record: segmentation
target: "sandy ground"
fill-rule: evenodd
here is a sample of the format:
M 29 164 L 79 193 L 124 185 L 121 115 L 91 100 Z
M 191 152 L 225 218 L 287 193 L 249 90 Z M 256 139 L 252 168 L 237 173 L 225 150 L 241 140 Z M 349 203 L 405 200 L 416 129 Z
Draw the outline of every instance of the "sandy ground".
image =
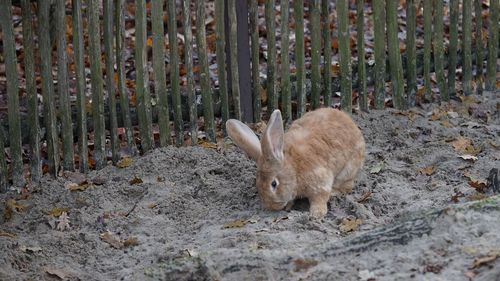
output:
M 254 184 L 255 165 L 231 144 L 216 149 L 199 147 L 161 148 L 136 158 L 125 168 L 109 166 L 86 176 L 90 185 L 82 184 L 82 175 L 69 173 L 58 179 L 44 178 L 42 184 L 26 198 L 14 192 L 0 195 L 0 280 L 500 280 L 500 201 L 486 180 L 491 170 L 500 167 L 500 136 L 499 99 L 491 94 L 478 103 L 470 100 L 443 106 L 429 105 L 407 111 L 386 110 L 353 115 L 365 135 L 367 146 L 366 163 L 352 194 L 330 200 L 328 213 L 324 219 L 316 220 L 309 218 L 307 201 L 299 201 L 291 211 L 272 212 L 262 209 Z M 459 157 L 468 154 L 475 156 L 477 160 L 466 160 Z

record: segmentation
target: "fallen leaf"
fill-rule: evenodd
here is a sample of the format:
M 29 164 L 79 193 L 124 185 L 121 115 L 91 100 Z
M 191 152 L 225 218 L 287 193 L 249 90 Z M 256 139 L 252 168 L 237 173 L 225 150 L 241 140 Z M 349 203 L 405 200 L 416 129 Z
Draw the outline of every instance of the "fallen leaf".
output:
M 441 125 L 446 128 L 452 128 L 455 126 L 452 124 L 447 120 L 444 120 L 440 122 Z
M 459 198 L 465 197 L 465 194 L 457 189 L 455 189 L 454 192 L 456 192 L 452 195 L 451 199 L 454 203 L 458 203 L 460 200 Z
M 474 156 L 480 153 L 482 149 L 481 148 L 480 146 L 474 147 L 476 146 L 470 145 L 469 145 L 465 147 L 464 152 L 470 155 L 472 155 Z
M 457 151 L 464 151 L 467 146 L 471 145 L 471 141 L 461 136 L 460 136 L 453 141 L 449 143 L 454 147 L 454 149 Z
M 6 204 L 8 208 L 9 207 L 13 210 L 15 209 L 16 211 L 21 212 L 26 210 L 28 206 L 26 205 L 21 204 L 15 201 L 17 200 L 13 199 L 9 199 Z
M 127 157 L 122 159 L 117 163 L 117 167 L 120 168 L 124 168 L 128 167 L 133 163 L 133 159 L 129 157 Z
M 118 249 L 123 248 L 124 244 L 109 231 L 102 233 L 99 235 L 101 240 L 111 245 L 113 248 Z
M 273 223 L 277 223 L 284 220 L 288 220 L 288 216 L 282 216 L 275 218 L 273 221 Z
M 472 264 L 469 268 L 472 269 L 474 269 L 487 264 L 494 261 L 499 257 L 500 257 L 500 250 L 492 250 L 487 254 L 481 257 L 479 257 L 475 258 Z
M 85 191 L 89 186 L 90 188 L 90 184 L 89 184 L 86 182 L 83 184 L 70 183 L 66 184 L 66 188 L 70 191 Z
M 228 223 L 224 224 L 223 228 L 240 228 L 245 226 L 248 222 L 248 220 L 246 219 L 239 219 L 232 221 Z
M 435 167 L 433 166 L 429 166 L 419 169 L 419 173 L 429 176 L 430 176 L 434 173 L 435 169 Z
M 345 233 L 357 230 L 362 223 L 362 220 L 357 218 L 344 218 L 341 223 L 340 226 L 340 231 L 344 233 Z
M 152 209 L 156 208 L 158 204 L 156 203 L 151 203 L 146 206 L 151 209 Z
M 16 234 L 6 232 L 2 231 L 0 231 L 0 237 L 4 237 L 15 238 L 16 236 Z
M 369 192 L 364 192 L 358 200 L 357 198 L 357 202 L 359 203 L 363 203 L 367 201 L 371 198 L 372 194 L 372 192 L 368 191 Z
M 65 280 L 72 275 L 67 272 L 61 269 L 54 268 L 50 267 L 45 267 L 44 270 L 46 273 L 52 276 L 58 277 L 59 279 L 64 280 Z
M 130 183 L 128 184 L 134 185 L 143 183 L 143 180 L 142 179 L 137 177 L 138 176 L 134 176 L 134 178 L 128 182 Z
M 123 246 L 126 247 L 131 247 L 139 245 L 139 242 L 137 237 L 130 237 L 124 241 L 123 242 Z
M 380 161 L 380 162 L 376 164 L 371 168 L 370 173 L 372 174 L 376 174 L 380 173 L 383 169 L 385 165 L 384 161 Z
M 59 217 L 64 212 L 69 212 L 69 208 L 55 207 L 48 211 L 48 214 L 54 217 Z
M 468 201 L 477 201 L 482 200 L 488 197 L 485 194 L 481 193 L 473 193 L 475 194 L 468 195 L 467 198 Z
M 201 140 L 200 141 L 199 139 L 198 144 L 201 146 L 205 148 L 212 149 L 217 149 L 217 144 L 215 143 L 209 142 L 203 139 Z
M 28 246 L 22 245 L 18 248 L 23 252 L 28 253 L 32 253 L 41 252 L 42 250 L 42 248 L 38 246 Z
M 457 157 L 461 158 L 465 160 L 469 160 L 476 161 L 479 159 L 475 156 L 466 154 L 467 155 L 461 155 Z
M 310 268 L 315 266 L 318 265 L 319 262 L 317 260 L 309 258 L 298 258 L 294 260 L 293 259 L 294 267 L 294 271 L 297 272 L 302 271 L 306 271 Z

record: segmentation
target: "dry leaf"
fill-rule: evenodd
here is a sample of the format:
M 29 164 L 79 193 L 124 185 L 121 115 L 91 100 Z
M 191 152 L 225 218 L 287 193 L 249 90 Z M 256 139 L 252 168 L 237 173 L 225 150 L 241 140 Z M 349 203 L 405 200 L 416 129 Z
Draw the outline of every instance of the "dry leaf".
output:
M 344 218 L 341 223 L 340 226 L 340 231 L 344 233 L 345 233 L 357 230 L 362 223 L 362 220 L 357 218 Z
M 467 154 L 475 156 L 481 152 L 481 147 L 478 146 L 476 147 L 472 145 L 467 145 L 469 146 L 466 146 L 464 150 Z
M 356 201 L 359 203 L 363 203 L 367 201 L 371 198 L 372 194 L 372 192 L 368 191 L 369 192 L 364 192 L 361 197 Z
M 22 245 L 18 248 L 23 252 L 28 253 L 32 253 L 41 252 L 42 250 L 42 248 L 38 246 L 26 246 Z
M 0 231 L 0 237 L 4 237 L 15 238 L 16 236 L 16 234 L 6 232 L 2 231 Z
M 455 126 L 452 124 L 447 120 L 444 120 L 440 122 L 441 125 L 446 128 L 452 128 Z
M 246 219 L 238 219 L 231 222 L 224 224 L 223 228 L 240 228 L 245 226 L 248 222 L 248 220 Z
M 67 212 L 62 212 L 62 213 L 59 217 L 57 221 L 57 225 L 56 229 L 60 231 L 69 230 L 70 228 L 70 224 L 69 226 L 70 220 L 69 222 L 69 217 L 67 214 Z
M 454 148 L 457 151 L 464 151 L 466 147 L 471 145 L 471 141 L 461 136 L 458 137 L 458 138 L 451 142 L 450 143 Z
M 491 250 L 487 255 L 480 257 L 476 258 L 473 263 L 470 267 L 470 269 L 474 269 L 487 264 L 494 261 L 499 257 L 500 257 L 500 250 Z
M 273 223 L 277 223 L 284 220 L 288 220 L 288 217 L 286 216 L 280 216 L 282 217 L 278 217 L 273 220 Z
M 479 192 L 483 193 L 486 192 L 487 186 L 487 182 L 488 181 L 479 179 L 471 178 L 470 179 L 468 182 L 468 184 Z
M 71 276 L 72 275 L 68 273 L 61 269 L 58 269 L 50 267 L 45 267 L 44 270 L 46 273 L 52 276 L 58 277 L 59 279 L 64 280 L 69 279 L 67 278 Z
M 128 182 L 130 183 L 128 184 L 134 185 L 143 183 L 143 180 L 142 179 L 137 177 L 138 176 L 134 176 L 134 178 Z
M 131 247 L 139 245 L 139 242 L 137 237 L 130 237 L 124 241 L 123 242 L 124 247 Z
M 28 206 L 26 205 L 21 204 L 17 202 L 13 199 L 9 199 L 6 204 L 7 206 L 7 208 L 11 208 L 13 210 L 15 209 L 16 211 L 21 212 L 26 210 Z
M 100 239 L 105 242 L 111 245 L 113 248 L 118 249 L 123 248 L 124 244 L 109 231 L 105 232 L 100 234 Z
M 156 203 L 151 203 L 147 205 L 148 208 L 153 209 L 157 207 L 159 205 Z
M 419 173 L 429 176 L 430 176 L 434 173 L 435 169 L 435 167 L 433 166 L 429 166 L 419 169 Z
M 467 155 L 468 154 L 464 155 L 460 155 L 459 157 L 465 160 L 469 160 L 476 161 L 479 159 L 477 157 L 472 155 Z
M 371 174 L 377 174 L 383 169 L 385 165 L 384 161 L 380 161 L 380 162 L 373 166 L 370 171 Z
M 90 188 L 90 183 L 89 185 L 86 181 L 85 183 L 81 184 L 72 183 L 66 184 L 66 188 L 71 191 L 85 191 L 89 186 Z
M 201 140 L 200 141 L 199 139 L 198 144 L 201 146 L 205 148 L 212 149 L 217 149 L 217 144 L 215 143 L 209 142 L 203 139 Z
M 309 258 L 298 258 L 293 261 L 294 265 L 294 271 L 297 272 L 302 271 L 306 271 L 310 268 L 315 266 L 318 265 L 319 262 L 316 260 Z
M 49 212 L 48 210 L 48 214 L 54 217 L 59 217 L 64 212 L 69 212 L 69 208 L 54 207 L 56 208 L 52 208 Z
M 117 167 L 120 168 L 124 168 L 128 167 L 133 163 L 133 159 L 129 157 L 127 157 L 122 159 L 117 163 Z

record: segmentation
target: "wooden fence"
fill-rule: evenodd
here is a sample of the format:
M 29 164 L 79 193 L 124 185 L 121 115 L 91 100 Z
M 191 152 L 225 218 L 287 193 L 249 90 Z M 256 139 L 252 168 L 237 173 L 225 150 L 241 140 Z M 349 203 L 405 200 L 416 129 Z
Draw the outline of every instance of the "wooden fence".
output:
M 228 118 L 237 118 L 249 122 L 259 122 L 264 114 L 280 107 L 286 123 L 304 114 L 307 110 L 339 103 L 342 109 L 351 112 L 353 104 L 362 110 L 381 109 L 388 105 L 402 110 L 425 101 L 447 101 L 459 94 L 481 93 L 484 83 L 487 90 L 496 90 L 499 52 L 499 0 L 483 0 L 331 1 L 321 0 L 270 1 L 225 0 L 164 1 L 86 0 L 21 1 L 0 0 L 1 52 L 0 83 L 1 99 L 7 101 L 6 112 L 0 112 L 0 191 L 5 191 L 10 182 L 19 188 L 29 182 L 38 182 L 45 171 L 57 176 L 59 169 L 87 171 L 89 167 L 99 169 L 109 162 L 118 163 L 123 149 L 146 152 L 156 146 L 196 144 L 203 133 L 209 142 L 215 142 Z M 215 35 L 215 52 L 207 46 L 207 37 Z M 207 36 L 207 22 L 216 24 Z M 128 34 L 132 22 L 135 32 Z M 438 91 L 432 91 L 434 80 Z M 133 66 L 126 60 L 132 56 Z M 213 10 L 212 20 L 206 17 Z M 397 20 L 404 14 L 405 22 Z M 264 73 L 258 68 L 266 65 Z

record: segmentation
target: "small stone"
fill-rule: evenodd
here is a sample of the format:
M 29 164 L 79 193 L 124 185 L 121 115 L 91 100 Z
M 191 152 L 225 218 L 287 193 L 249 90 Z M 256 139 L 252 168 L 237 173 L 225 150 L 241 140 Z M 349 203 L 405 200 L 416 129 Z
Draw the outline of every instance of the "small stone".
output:
M 447 112 L 448 117 L 454 119 L 454 118 L 458 118 L 459 116 L 460 115 L 456 112 L 450 111 L 451 112 Z

